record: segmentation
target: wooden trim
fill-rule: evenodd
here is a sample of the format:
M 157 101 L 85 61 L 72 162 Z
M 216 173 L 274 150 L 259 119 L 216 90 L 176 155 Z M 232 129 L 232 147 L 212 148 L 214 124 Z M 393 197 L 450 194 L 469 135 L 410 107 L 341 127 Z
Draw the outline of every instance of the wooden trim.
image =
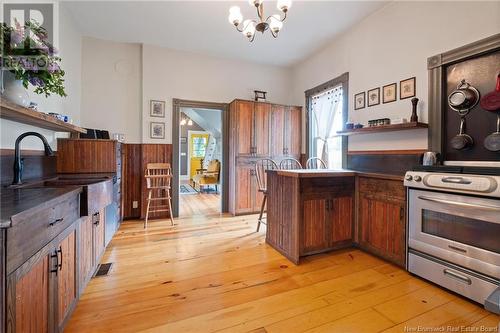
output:
M 44 150 L 27 150 L 21 149 L 21 154 L 23 157 L 26 156 L 45 156 L 45 154 Z M 0 149 L 0 156 L 14 156 L 15 154 L 15 150 L 13 149 Z
M 222 126 L 223 148 L 222 169 L 222 187 L 222 205 L 221 209 L 223 213 L 228 212 L 229 190 L 229 108 L 229 104 L 225 103 L 207 102 L 201 101 L 185 100 L 174 98 L 173 101 L 172 124 L 172 143 L 173 147 L 172 166 L 178 166 L 180 158 L 179 143 L 179 132 L 180 108 L 185 107 L 211 109 L 222 110 Z M 174 218 L 179 216 L 179 185 L 180 181 L 179 176 L 179 172 L 173 172 L 172 183 L 172 209 Z
M 500 49 L 500 33 L 488 37 L 480 40 L 431 57 L 427 59 L 428 67 L 428 73 L 429 86 L 428 91 L 429 109 L 434 111 L 429 113 L 429 125 L 430 129 L 428 135 L 429 150 L 437 152 L 442 154 L 444 150 L 444 141 L 442 137 L 443 129 L 444 106 L 443 102 L 443 98 L 446 93 L 443 89 L 444 85 L 445 70 L 444 65 L 465 60 L 469 58 Z
M 4 99 L 1 99 L 0 104 L 0 117 L 6 119 L 17 122 L 23 123 L 42 128 L 55 131 L 77 133 L 87 133 L 86 129 L 57 119 L 47 114 L 23 107 L 15 104 Z
M 425 153 L 428 150 L 424 149 L 416 149 L 414 150 L 378 150 L 356 151 L 348 151 L 347 154 L 350 155 L 413 155 L 417 155 Z

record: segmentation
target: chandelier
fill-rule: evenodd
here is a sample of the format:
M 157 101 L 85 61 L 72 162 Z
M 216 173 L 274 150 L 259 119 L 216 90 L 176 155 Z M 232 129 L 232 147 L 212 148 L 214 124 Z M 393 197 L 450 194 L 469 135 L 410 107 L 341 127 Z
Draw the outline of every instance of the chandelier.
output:
M 247 19 L 243 21 L 243 17 L 238 6 L 234 6 L 229 9 L 229 22 L 235 26 L 237 30 L 247 37 L 250 42 L 254 41 L 256 31 L 263 33 L 269 29 L 273 37 L 276 38 L 283 25 L 283 21 L 286 19 L 288 10 L 291 6 L 291 0 L 277 0 L 277 8 L 284 14 L 282 19 L 280 14 L 275 14 L 268 17 L 264 20 L 264 15 L 263 0 L 249 0 L 250 5 L 256 7 L 259 21 Z

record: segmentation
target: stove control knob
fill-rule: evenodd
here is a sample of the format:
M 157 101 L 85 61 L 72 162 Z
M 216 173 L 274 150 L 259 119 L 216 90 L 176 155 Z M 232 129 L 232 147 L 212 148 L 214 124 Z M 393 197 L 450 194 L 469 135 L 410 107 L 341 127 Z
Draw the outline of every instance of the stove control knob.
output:
M 419 182 L 423 179 L 419 176 L 417 175 L 413 177 L 416 182 Z
M 405 180 L 410 181 L 414 180 L 413 179 L 413 176 L 411 174 L 407 174 L 405 177 Z

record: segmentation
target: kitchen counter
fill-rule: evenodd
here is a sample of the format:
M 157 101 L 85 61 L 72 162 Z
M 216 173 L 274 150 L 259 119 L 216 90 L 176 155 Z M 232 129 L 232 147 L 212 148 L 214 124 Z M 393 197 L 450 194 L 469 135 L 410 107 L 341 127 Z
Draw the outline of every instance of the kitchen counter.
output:
M 303 178 L 331 177 L 336 177 L 363 176 L 374 178 L 386 179 L 395 180 L 403 180 L 405 176 L 401 175 L 397 175 L 377 173 L 360 171 L 345 169 L 298 169 L 296 170 L 269 170 L 269 172 L 276 172 L 280 176 Z
M 37 210 L 56 205 L 57 203 L 82 192 L 82 186 L 65 186 L 63 187 L 50 187 L 28 188 L 1 188 L 1 195 L 0 228 L 9 228 L 18 221 L 24 219 L 24 217 L 32 214 Z

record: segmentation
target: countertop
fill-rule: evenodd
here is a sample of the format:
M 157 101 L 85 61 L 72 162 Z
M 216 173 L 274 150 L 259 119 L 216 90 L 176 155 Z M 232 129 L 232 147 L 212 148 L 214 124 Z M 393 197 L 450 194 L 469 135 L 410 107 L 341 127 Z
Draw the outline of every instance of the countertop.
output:
M 63 187 L 51 187 L 29 188 L 19 188 L 15 189 L 11 188 L 1 188 L 1 195 L 0 228 L 8 228 L 18 219 L 22 218 L 22 216 L 31 214 L 34 210 L 57 204 L 57 202 L 82 192 L 82 186 L 65 186 Z
M 377 173 L 352 170 L 344 169 L 297 169 L 295 170 L 268 170 L 268 172 L 275 172 L 279 175 L 282 176 L 300 178 L 328 177 L 340 177 L 361 176 L 384 179 L 397 180 L 403 180 L 405 176 L 401 175 L 397 175 Z

